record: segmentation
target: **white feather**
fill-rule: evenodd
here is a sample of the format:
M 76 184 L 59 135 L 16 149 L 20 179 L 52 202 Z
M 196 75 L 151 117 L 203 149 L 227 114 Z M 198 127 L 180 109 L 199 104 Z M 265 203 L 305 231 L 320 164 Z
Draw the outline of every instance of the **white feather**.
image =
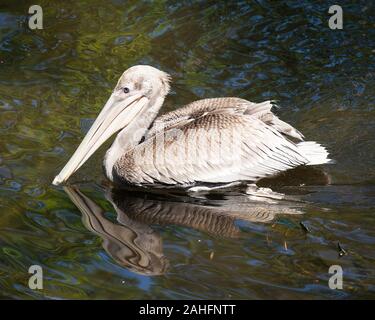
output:
M 334 161 L 328 158 L 329 154 L 325 147 L 324 147 L 318 143 L 313 141 L 307 141 L 305 142 L 301 142 L 297 144 L 297 146 L 301 154 L 305 156 L 309 162 L 305 165 L 317 165 L 322 164 L 331 163 Z

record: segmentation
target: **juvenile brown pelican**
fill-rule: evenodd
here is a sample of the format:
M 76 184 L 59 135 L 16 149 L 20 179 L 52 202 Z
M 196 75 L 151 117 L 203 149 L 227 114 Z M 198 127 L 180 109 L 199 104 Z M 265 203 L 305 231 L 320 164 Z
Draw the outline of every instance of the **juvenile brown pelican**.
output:
M 179 186 L 199 190 L 201 185 L 220 186 L 241 183 L 254 183 L 262 178 L 276 175 L 283 171 L 303 165 L 316 165 L 330 162 L 326 149 L 314 141 L 304 142 L 300 132 L 273 114 L 271 101 L 253 103 L 243 99 L 230 97 L 206 99 L 193 102 L 184 107 L 156 118 L 159 111 L 170 88 L 170 78 L 168 74 L 150 66 L 141 65 L 130 68 L 124 72 L 107 102 L 82 142 L 71 158 L 52 183 L 56 185 L 64 182 L 108 139 L 115 133 L 120 131 L 106 155 L 104 161 L 105 174 L 114 184 L 144 186 Z

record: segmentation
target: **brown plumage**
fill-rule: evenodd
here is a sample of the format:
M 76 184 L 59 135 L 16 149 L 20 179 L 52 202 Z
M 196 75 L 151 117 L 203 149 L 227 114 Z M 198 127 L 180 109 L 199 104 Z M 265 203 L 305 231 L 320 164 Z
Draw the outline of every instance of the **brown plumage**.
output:
M 117 183 L 125 183 L 138 185 L 163 184 L 189 186 L 201 183 L 213 183 L 223 184 L 235 181 L 249 181 L 253 182 L 265 177 L 302 165 L 309 163 L 309 159 L 300 150 L 297 143 L 290 140 L 303 141 L 303 135 L 297 130 L 274 115 L 271 110 L 273 104 L 269 101 L 257 104 L 243 99 L 229 97 L 199 100 L 157 118 L 145 136 L 145 140 L 121 156 L 115 164 L 114 169 L 114 178 Z M 232 153 L 235 148 L 242 153 L 238 154 Z
M 329 163 L 328 154 L 324 147 L 314 142 L 304 142 L 300 132 L 274 115 L 271 110 L 272 102 L 253 103 L 243 99 L 230 97 L 199 100 L 157 118 L 158 113 L 169 90 L 170 77 L 166 73 L 149 66 L 136 66 L 127 70 L 120 78 L 111 96 L 79 147 L 53 183 L 58 184 L 64 182 L 72 174 L 113 134 L 120 131 L 104 159 L 105 176 L 117 184 L 129 184 L 139 186 L 155 187 L 176 186 L 185 188 L 200 185 L 225 185 L 229 183 L 253 183 L 264 177 L 269 177 L 298 166 Z

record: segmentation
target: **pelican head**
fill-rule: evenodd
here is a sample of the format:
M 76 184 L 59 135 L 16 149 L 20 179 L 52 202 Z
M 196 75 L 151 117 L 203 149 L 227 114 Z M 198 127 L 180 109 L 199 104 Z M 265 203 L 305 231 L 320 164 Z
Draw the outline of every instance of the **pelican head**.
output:
M 165 98 L 169 91 L 169 75 L 153 67 L 145 65 L 138 65 L 130 68 L 125 71 L 120 78 L 114 90 L 100 113 L 81 143 L 73 155 L 62 170 L 54 179 L 53 184 L 58 185 L 64 182 L 87 161 L 92 154 L 107 140 L 115 133 L 128 127 L 132 124 L 138 121 L 148 113 L 156 114 L 155 110 L 150 109 L 160 108 Z

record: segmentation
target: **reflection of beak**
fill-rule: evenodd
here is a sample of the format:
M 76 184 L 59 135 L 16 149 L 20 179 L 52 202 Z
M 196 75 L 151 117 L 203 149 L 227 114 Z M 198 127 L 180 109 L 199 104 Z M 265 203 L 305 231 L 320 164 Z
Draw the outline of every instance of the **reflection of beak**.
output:
M 109 99 L 79 146 L 73 155 L 65 166 L 55 178 L 53 182 L 54 185 L 59 185 L 65 181 L 86 162 L 91 155 L 108 139 L 115 133 L 130 124 L 142 111 L 148 102 L 147 98 L 141 95 L 134 95 L 124 100 L 117 98 L 113 93 Z

